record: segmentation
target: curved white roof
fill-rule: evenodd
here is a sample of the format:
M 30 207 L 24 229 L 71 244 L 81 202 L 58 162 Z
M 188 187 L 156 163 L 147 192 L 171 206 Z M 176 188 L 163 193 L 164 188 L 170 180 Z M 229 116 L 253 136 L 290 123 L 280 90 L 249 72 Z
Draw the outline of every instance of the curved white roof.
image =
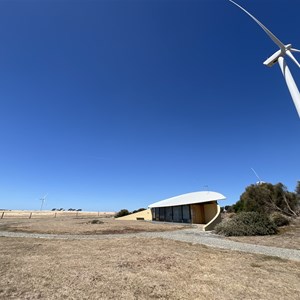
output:
M 154 203 L 148 206 L 149 208 L 158 207 L 165 207 L 183 205 L 199 203 L 203 203 L 213 201 L 221 200 L 225 200 L 226 198 L 225 196 L 219 193 L 210 191 L 202 191 L 198 192 L 195 192 L 184 194 L 177 196 L 164 200 Z

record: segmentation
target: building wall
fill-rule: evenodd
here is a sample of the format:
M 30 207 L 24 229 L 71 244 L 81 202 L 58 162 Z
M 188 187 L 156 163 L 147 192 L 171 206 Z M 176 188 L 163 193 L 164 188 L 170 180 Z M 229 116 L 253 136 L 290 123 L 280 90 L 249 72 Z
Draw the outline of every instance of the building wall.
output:
M 149 220 L 147 221 L 152 220 L 152 217 L 151 210 L 149 209 L 143 211 L 135 213 L 125 216 L 117 218 L 115 219 L 118 220 L 142 220 L 140 219 Z
M 204 204 L 204 212 L 205 220 L 205 224 L 209 223 L 216 215 L 218 211 L 217 204 L 218 203 L 214 202 L 212 203 Z
M 204 226 L 203 230 L 206 231 L 210 231 L 214 229 L 216 225 L 220 223 L 221 222 L 222 222 L 221 214 L 221 210 L 219 205 L 217 205 L 217 213 L 213 219 L 207 224 Z
M 204 208 L 203 204 L 192 204 L 191 207 L 192 223 L 197 224 L 203 224 L 205 223 L 205 219 Z
M 192 221 L 192 223 L 197 224 L 206 224 L 210 222 L 216 215 L 218 210 L 217 209 L 217 204 L 216 202 L 212 202 L 210 203 L 204 203 L 194 204 L 190 205 L 191 209 Z

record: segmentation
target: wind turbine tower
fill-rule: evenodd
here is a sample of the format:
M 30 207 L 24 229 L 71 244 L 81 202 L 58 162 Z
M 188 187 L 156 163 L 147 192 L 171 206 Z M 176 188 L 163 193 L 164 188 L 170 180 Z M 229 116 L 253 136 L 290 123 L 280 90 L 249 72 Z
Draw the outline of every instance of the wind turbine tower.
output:
M 47 194 L 45 196 L 40 199 L 41 203 L 41 207 L 40 209 L 42 212 L 44 204 L 46 200 Z

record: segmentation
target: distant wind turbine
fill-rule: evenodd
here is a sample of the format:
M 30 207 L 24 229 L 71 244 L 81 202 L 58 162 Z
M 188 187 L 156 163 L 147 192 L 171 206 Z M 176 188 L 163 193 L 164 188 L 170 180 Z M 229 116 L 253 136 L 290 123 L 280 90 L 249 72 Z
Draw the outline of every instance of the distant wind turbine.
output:
M 300 94 L 296 84 L 284 58 L 285 55 L 289 56 L 292 61 L 300 68 L 300 64 L 293 55 L 292 52 L 300 52 L 300 50 L 293 48 L 291 44 L 284 45 L 274 34 L 270 31 L 259 21 L 252 15 L 242 7 L 233 1 L 228 0 L 238 7 L 254 20 L 265 32 L 280 49 L 267 59 L 263 64 L 269 67 L 271 67 L 278 62 L 284 77 L 292 98 L 300 119 Z
M 252 167 L 251 169 L 255 175 L 258 179 L 258 182 L 255 184 L 260 185 L 266 182 L 262 181 L 256 172 Z
M 40 199 L 41 203 L 41 206 L 40 210 L 42 211 L 44 204 L 46 200 L 46 198 L 48 194 L 45 195 L 45 196 Z

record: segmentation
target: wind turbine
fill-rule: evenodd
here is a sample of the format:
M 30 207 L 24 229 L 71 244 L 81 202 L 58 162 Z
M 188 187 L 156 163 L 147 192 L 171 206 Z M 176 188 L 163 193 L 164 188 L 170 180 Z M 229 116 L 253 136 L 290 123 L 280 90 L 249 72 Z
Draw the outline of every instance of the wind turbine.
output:
M 40 199 L 41 203 L 41 206 L 40 210 L 42 211 L 44 204 L 46 200 L 46 198 L 48 194 L 45 195 L 45 196 Z
M 293 48 L 291 44 L 284 45 L 278 38 L 259 21 L 252 15 L 242 7 L 238 4 L 231 0 L 228 0 L 231 2 L 243 11 L 255 21 L 265 32 L 280 49 L 267 59 L 263 64 L 269 67 L 271 67 L 278 62 L 284 77 L 292 98 L 300 119 L 300 94 L 296 84 L 284 58 L 285 55 L 289 56 L 292 61 L 300 68 L 300 64 L 293 55 L 292 52 L 300 52 L 300 50 Z
M 260 185 L 266 182 L 262 181 L 256 172 L 252 167 L 251 169 L 255 175 L 258 179 L 258 182 L 255 184 Z

